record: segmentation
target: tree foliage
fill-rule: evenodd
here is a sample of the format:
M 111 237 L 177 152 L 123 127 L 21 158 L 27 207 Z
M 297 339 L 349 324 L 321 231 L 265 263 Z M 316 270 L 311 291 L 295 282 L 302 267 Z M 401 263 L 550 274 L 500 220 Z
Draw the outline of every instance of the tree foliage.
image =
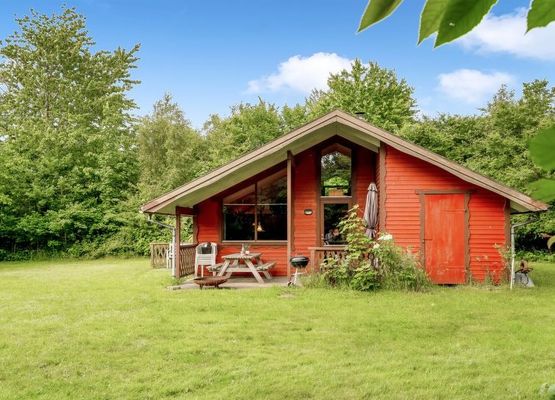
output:
M 546 172 L 551 172 L 555 171 L 555 124 L 537 133 L 529 142 L 529 149 L 531 157 L 535 164 L 541 168 Z M 529 184 L 529 187 L 538 198 L 545 201 L 555 201 L 555 179 L 549 178 L 541 178 Z
M 155 103 L 151 114 L 144 117 L 138 122 L 137 135 L 139 170 L 139 189 L 141 200 L 147 201 L 181 185 L 199 176 L 205 169 L 203 159 L 198 156 L 204 153 L 204 141 L 199 132 L 193 128 L 190 122 L 185 117 L 183 112 L 172 99 L 171 95 L 166 94 L 163 98 Z
M 204 126 L 204 130 L 206 137 L 206 149 L 211 167 L 219 166 L 280 136 L 283 132 L 281 121 L 278 109 L 275 105 L 266 103 L 261 98 L 257 104 L 240 104 L 232 107 L 230 116 L 226 118 L 212 114 Z
M 331 74 L 328 80 L 329 89 L 313 91 L 306 104 L 310 118 L 315 118 L 335 109 L 339 109 L 354 114 L 361 113 L 363 118 L 373 124 L 389 131 L 396 132 L 406 123 L 413 121 L 416 111 L 416 102 L 413 97 L 413 90 L 404 79 L 398 79 L 394 71 L 380 67 L 377 63 L 371 62 L 366 66 L 359 60 L 354 60 L 350 70 L 343 70 L 336 74 Z
M 90 239 L 110 232 L 119 222 L 112 211 L 133 191 L 133 182 L 137 173 L 133 121 L 130 112 L 136 105 L 126 95 L 136 82 L 131 79 L 130 70 L 135 67 L 137 46 L 129 51 L 118 49 L 112 52 L 92 50 L 93 41 L 86 31 L 84 18 L 71 9 L 66 9 L 59 15 L 48 16 L 35 13 L 17 20 L 20 30 L 7 38 L 0 47 L 0 54 L 3 59 L 0 65 L 0 121 L 2 132 L 0 148 L 0 237 L 4 247 L 15 249 L 21 247 L 60 249 L 71 243 Z

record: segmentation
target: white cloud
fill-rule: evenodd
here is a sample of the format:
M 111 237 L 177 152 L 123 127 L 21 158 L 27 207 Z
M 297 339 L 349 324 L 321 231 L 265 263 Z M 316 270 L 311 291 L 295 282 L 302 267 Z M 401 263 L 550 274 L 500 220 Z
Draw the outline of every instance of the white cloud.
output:
M 326 53 L 320 52 L 307 57 L 296 55 L 279 64 L 276 72 L 258 79 L 249 81 L 247 92 L 251 93 L 255 93 L 284 90 L 292 90 L 308 94 L 314 89 L 325 89 L 327 86 L 327 80 L 330 73 L 336 73 L 343 69 L 350 69 L 351 60 L 340 56 L 335 53 Z
M 555 60 L 555 24 L 551 24 L 546 27 L 532 30 L 526 34 L 526 9 L 518 9 L 514 13 L 497 16 L 488 16 L 472 31 L 455 42 L 468 49 L 475 50 L 480 53 L 506 53 L 525 58 L 530 58 L 544 60 Z
M 485 73 L 478 70 L 468 69 L 460 69 L 449 73 L 440 74 L 438 78 L 439 82 L 438 90 L 450 97 L 471 104 L 479 105 L 490 97 L 498 90 L 501 85 L 514 83 L 515 78 L 511 75 L 506 73 L 500 72 Z

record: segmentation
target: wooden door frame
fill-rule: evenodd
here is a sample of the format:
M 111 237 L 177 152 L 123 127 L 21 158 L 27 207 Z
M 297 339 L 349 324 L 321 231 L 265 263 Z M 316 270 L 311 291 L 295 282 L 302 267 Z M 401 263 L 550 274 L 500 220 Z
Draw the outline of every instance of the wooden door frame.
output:
M 319 203 L 319 212 L 317 221 L 318 233 L 317 243 L 317 247 L 324 246 L 324 237 L 325 233 L 324 220 L 324 209 L 326 204 L 347 204 L 348 211 L 352 208 L 353 204 L 353 196 L 321 196 Z
M 427 270 L 426 261 L 425 222 L 426 220 L 425 205 L 426 195 L 439 195 L 460 194 L 464 194 L 464 257 L 465 279 L 468 284 L 471 276 L 470 265 L 470 220 L 469 207 L 470 197 L 473 191 L 471 190 L 433 190 L 418 190 L 415 192 L 419 195 L 420 209 L 420 251 L 421 263 L 424 269 Z

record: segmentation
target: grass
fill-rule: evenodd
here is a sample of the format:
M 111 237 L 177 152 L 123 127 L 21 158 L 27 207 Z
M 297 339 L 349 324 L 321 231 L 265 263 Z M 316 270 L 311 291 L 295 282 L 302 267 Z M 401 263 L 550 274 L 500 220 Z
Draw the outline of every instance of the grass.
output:
M 427 293 L 378 292 L 369 294 L 343 291 L 280 288 L 238 291 L 168 291 L 163 288 L 171 282 L 165 270 L 150 270 L 146 260 L 110 260 L 19 263 L 0 263 L 0 399 L 160 399 L 189 398 L 346 399 L 537 399 L 540 385 L 546 382 L 555 383 L 555 264 L 537 264 L 532 276 L 538 288 L 510 291 L 506 288 L 476 287 L 435 288 Z

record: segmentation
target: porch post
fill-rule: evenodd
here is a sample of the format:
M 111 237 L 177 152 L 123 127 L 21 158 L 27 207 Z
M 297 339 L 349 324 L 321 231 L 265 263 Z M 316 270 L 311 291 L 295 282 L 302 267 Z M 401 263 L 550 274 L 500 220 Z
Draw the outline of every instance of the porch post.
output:
M 289 279 L 291 276 L 291 269 L 290 260 L 294 248 L 293 219 L 294 212 L 293 203 L 293 163 L 294 161 L 292 153 L 289 150 L 287 153 L 287 275 Z
M 181 214 L 176 206 L 175 217 L 176 221 L 175 226 L 175 233 L 174 238 L 175 236 L 174 247 L 174 269 L 173 273 L 175 278 L 180 278 L 181 252 L 180 254 L 181 232 Z
M 196 214 L 192 216 L 192 226 L 193 230 L 192 239 L 192 243 L 195 244 L 198 242 L 198 221 L 197 216 Z

